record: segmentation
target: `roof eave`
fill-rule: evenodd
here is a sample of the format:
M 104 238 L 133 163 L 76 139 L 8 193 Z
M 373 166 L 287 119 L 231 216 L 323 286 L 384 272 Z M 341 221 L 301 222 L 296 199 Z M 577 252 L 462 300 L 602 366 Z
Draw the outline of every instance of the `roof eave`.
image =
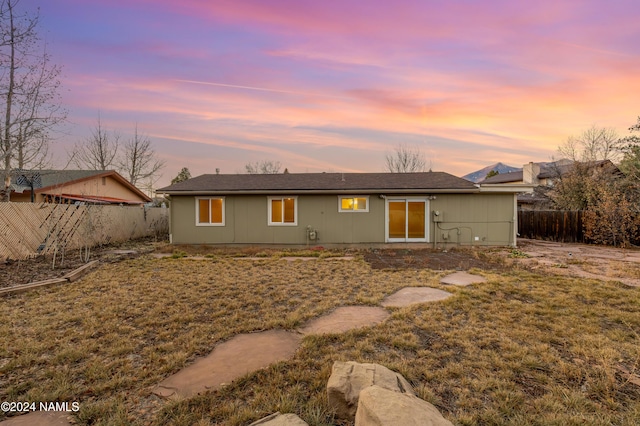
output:
M 485 193 L 532 193 L 535 185 L 519 184 L 515 184 L 503 183 L 501 184 L 480 184 L 479 187 L 480 192 Z
M 62 188 L 72 185 L 104 177 L 111 177 L 125 187 L 140 197 L 145 202 L 151 202 L 152 199 L 118 173 L 112 170 L 106 170 L 106 171 L 81 178 L 67 181 L 45 187 L 34 189 L 35 194 L 43 194 L 47 195 L 52 190 L 60 192 Z
M 458 193 L 477 193 L 481 191 L 478 188 L 452 189 L 417 188 L 403 189 L 386 189 L 382 188 L 374 189 L 359 189 L 311 190 L 282 189 L 278 190 L 211 190 L 157 191 L 159 193 L 169 195 L 182 195 L 186 196 L 193 195 L 266 195 L 289 194 L 300 194 L 319 195 L 326 194 L 330 195 L 351 194 L 404 194 L 427 193 L 431 194 Z

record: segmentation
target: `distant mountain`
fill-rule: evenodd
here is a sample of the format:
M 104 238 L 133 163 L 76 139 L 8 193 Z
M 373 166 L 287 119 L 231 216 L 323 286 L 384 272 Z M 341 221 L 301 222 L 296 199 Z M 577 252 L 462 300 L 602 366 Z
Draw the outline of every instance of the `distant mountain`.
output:
M 523 169 L 506 165 L 500 162 L 496 163 L 461 177 L 472 182 L 477 183 L 485 179 L 485 178 L 490 171 L 495 170 L 501 174 L 518 171 Z

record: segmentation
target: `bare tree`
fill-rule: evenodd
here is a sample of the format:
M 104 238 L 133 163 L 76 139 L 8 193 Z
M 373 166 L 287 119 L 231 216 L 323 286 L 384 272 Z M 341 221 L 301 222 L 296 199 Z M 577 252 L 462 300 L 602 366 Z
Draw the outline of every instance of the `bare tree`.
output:
M 558 149 L 559 155 L 570 161 L 558 161 L 554 163 L 556 182 L 553 188 L 549 191 L 549 195 L 557 208 L 571 210 L 584 210 L 594 203 L 590 188 L 594 188 L 598 185 L 613 185 L 613 181 L 617 180 L 618 176 L 612 172 L 612 161 L 621 157 L 623 145 L 614 129 L 592 126 L 577 136 L 570 136 Z M 601 169 L 605 170 L 601 174 Z
M 620 158 L 623 152 L 630 168 L 636 168 L 635 151 L 625 151 L 623 140 L 619 139 L 613 129 L 600 128 L 592 127 L 577 137 L 570 138 L 557 150 L 572 161 L 560 164 L 556 168 L 557 177 L 553 186 L 547 193 L 557 209 L 566 210 L 582 210 L 584 214 L 583 226 L 586 238 L 592 242 L 620 246 L 627 246 L 637 239 L 640 226 L 637 206 L 640 198 L 633 175 L 622 173 L 611 161 Z
M 621 144 L 616 130 L 612 128 L 598 127 L 594 125 L 577 136 L 570 136 L 564 144 L 557 148 L 562 157 L 575 161 L 591 162 L 601 160 L 608 160 L 615 161 L 619 159 L 621 154 Z
M 108 131 L 103 128 L 100 117 L 98 119 L 97 124 L 90 137 L 86 138 L 83 142 L 75 145 L 72 154 L 72 161 L 77 167 L 92 170 L 107 170 L 115 167 L 116 157 L 120 141 L 120 135 L 114 132 L 110 134 Z
M 154 177 L 161 168 L 164 167 L 164 161 L 157 159 L 150 140 L 146 135 L 139 133 L 137 124 L 136 124 L 133 137 L 124 143 L 122 152 L 117 163 L 119 168 L 131 184 L 135 185 L 142 181 L 150 182 L 149 187 L 153 185 Z
M 278 174 L 281 168 L 281 164 L 279 161 L 263 160 L 253 163 L 249 163 L 245 165 L 245 169 L 248 174 Z
M 411 147 L 405 144 L 400 144 L 396 146 L 393 154 L 386 154 L 386 170 L 393 173 L 401 173 L 422 172 L 426 171 L 426 160 L 424 155 L 418 147 Z
M 0 201 L 9 201 L 12 168 L 17 167 L 21 168 L 39 166 L 47 157 L 50 131 L 57 124 L 66 119 L 66 112 L 60 105 L 58 92 L 60 68 L 50 63 L 50 57 L 40 40 L 37 30 L 39 19 L 38 14 L 20 13 L 16 8 L 20 0 L 2 0 L 0 4 L 0 103 L 4 109 L 0 123 L 0 158 L 3 163 L 4 184 L 0 189 Z

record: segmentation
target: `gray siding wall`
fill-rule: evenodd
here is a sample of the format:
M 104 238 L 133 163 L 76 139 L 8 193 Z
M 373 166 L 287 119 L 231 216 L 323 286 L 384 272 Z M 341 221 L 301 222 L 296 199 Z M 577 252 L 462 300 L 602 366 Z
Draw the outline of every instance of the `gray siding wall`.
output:
M 385 243 L 385 200 L 375 195 L 369 195 L 369 212 L 338 212 L 338 195 L 301 195 L 297 197 L 298 214 L 296 226 L 268 226 L 268 200 L 266 195 L 225 196 L 225 226 L 196 226 L 196 204 L 193 196 L 171 196 L 171 228 L 172 242 L 176 244 L 307 244 L 307 225 L 318 231 L 319 240 L 310 244 L 332 244 Z M 428 205 L 430 243 L 436 243 L 440 246 L 457 245 L 508 245 L 513 244 L 515 214 L 513 194 L 438 194 Z M 442 223 L 433 223 L 433 210 L 441 211 Z
M 517 229 L 517 219 L 514 194 L 468 194 L 452 195 L 437 195 L 435 200 L 431 200 L 431 240 L 439 245 L 509 245 L 514 244 L 514 236 Z M 439 210 L 442 223 L 433 223 L 433 210 Z

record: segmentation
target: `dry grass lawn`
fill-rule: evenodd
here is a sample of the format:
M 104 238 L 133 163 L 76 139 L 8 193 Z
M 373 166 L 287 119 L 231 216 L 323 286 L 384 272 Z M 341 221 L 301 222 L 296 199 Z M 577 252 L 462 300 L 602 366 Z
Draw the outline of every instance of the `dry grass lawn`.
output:
M 430 286 L 445 289 L 438 280 L 445 273 L 428 270 L 374 270 L 358 256 L 352 261 L 329 259 L 289 262 L 270 255 L 259 260 L 237 259 L 217 253 L 204 260 L 144 257 L 102 266 L 81 281 L 0 299 L 0 401 L 80 401 L 77 423 L 85 425 L 245 425 L 275 411 L 296 413 L 311 425 L 337 425 L 327 408 L 325 386 L 334 360 L 350 360 L 380 363 L 403 374 L 414 385 L 420 396 L 434 404 L 451 422 L 464 425 L 511 425 L 544 424 L 637 425 L 640 418 L 640 387 L 619 371 L 620 367 L 637 374 L 640 361 L 640 290 L 617 283 L 537 274 L 518 269 L 500 273 L 472 270 L 487 277 L 488 283 L 465 288 L 445 288 L 455 296 L 440 302 L 392 310 L 391 318 L 379 326 L 341 334 L 305 337 L 295 358 L 249 375 L 220 390 L 182 401 L 166 402 L 150 394 L 153 386 L 236 334 L 276 328 L 292 329 L 341 305 L 377 305 L 386 296 L 406 286 Z

